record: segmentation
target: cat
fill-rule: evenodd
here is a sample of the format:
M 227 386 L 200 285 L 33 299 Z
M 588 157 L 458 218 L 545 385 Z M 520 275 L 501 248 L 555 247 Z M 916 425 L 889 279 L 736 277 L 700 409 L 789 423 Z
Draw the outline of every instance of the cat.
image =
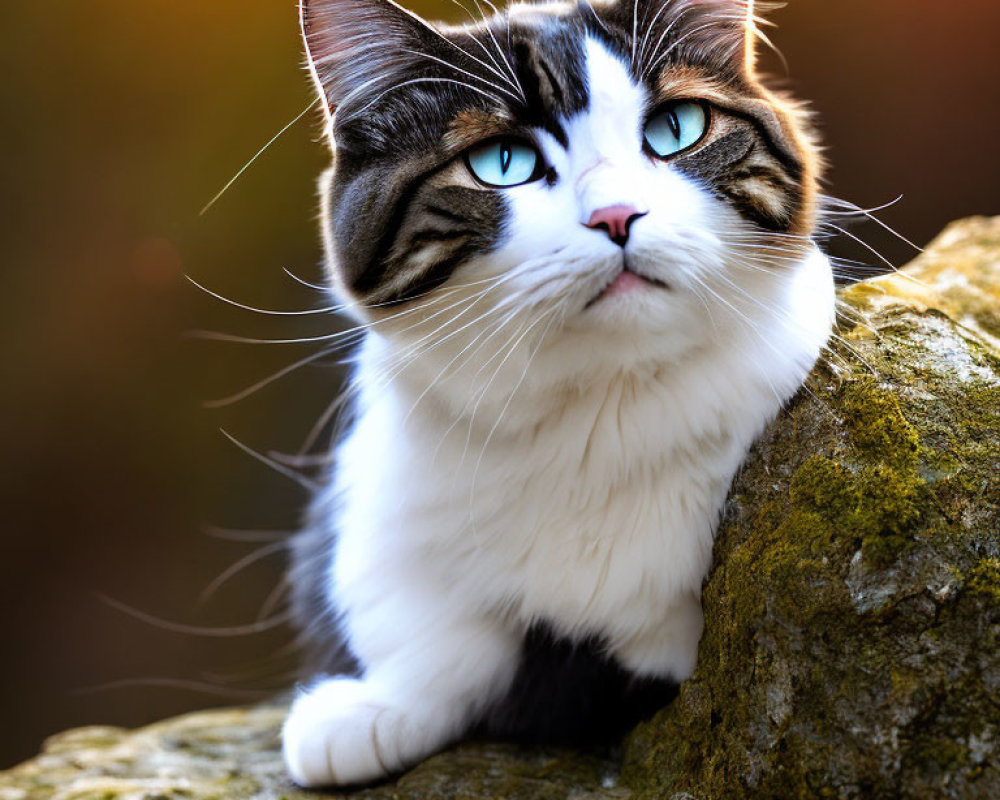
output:
M 754 440 L 804 382 L 831 333 L 835 298 L 830 262 L 814 242 L 821 160 L 808 116 L 795 101 L 765 89 L 755 69 L 756 16 L 743 0 L 620 0 L 520 4 L 466 26 L 431 24 L 387 0 L 305 0 L 300 11 L 311 71 L 327 110 L 334 164 L 321 183 L 329 283 L 366 330 L 354 360 L 352 416 L 334 451 L 333 468 L 296 543 L 290 575 L 294 606 L 309 641 L 354 665 L 301 686 L 283 729 L 283 752 L 291 778 L 306 787 L 368 783 L 403 770 L 473 731 L 557 740 L 606 723 L 618 731 L 632 714 L 655 711 L 694 670 L 703 623 L 699 595 L 728 486 Z

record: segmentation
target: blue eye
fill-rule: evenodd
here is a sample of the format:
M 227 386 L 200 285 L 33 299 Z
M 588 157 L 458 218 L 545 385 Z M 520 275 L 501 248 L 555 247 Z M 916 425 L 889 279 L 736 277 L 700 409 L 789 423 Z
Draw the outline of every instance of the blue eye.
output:
M 650 149 L 659 157 L 666 158 L 676 155 L 692 147 L 702 139 L 708 127 L 708 113 L 703 105 L 693 102 L 678 102 L 665 107 L 655 114 L 647 123 L 644 133 L 645 140 Z
M 540 169 L 541 159 L 534 147 L 522 141 L 505 136 L 477 146 L 467 152 L 466 161 L 471 173 L 482 182 L 491 186 L 508 187 L 520 185 L 541 178 Z

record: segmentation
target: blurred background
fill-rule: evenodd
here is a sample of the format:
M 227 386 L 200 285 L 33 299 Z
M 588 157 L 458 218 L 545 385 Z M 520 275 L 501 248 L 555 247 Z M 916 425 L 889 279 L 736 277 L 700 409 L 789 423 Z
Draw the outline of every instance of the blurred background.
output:
M 0 4 L 0 238 L 4 261 L 0 270 L 0 711 L 0 769 L 34 753 L 45 735 L 80 724 L 137 725 L 192 708 L 253 700 L 287 683 L 289 634 L 274 611 L 282 559 L 280 535 L 296 526 L 308 492 L 239 449 L 221 430 L 255 451 L 296 453 L 338 389 L 336 357 L 306 367 L 227 407 L 204 408 L 317 351 L 316 346 L 239 344 L 186 337 L 185 331 L 207 329 L 254 337 L 283 338 L 330 333 L 338 325 L 330 316 L 267 317 L 228 306 L 191 286 L 184 274 L 241 303 L 273 309 L 314 309 L 325 303 L 320 293 L 295 280 L 320 281 L 314 185 L 327 160 L 316 111 L 293 123 L 203 216 L 201 209 L 269 140 L 310 106 L 312 89 L 302 68 L 294 0 L 52 0 Z M 904 198 L 879 216 L 917 243 L 927 243 L 950 219 L 999 212 L 1000 59 L 996 46 L 1000 7 L 994 0 L 793 0 L 773 17 L 780 27 L 775 37 L 791 68 L 786 84 L 815 103 L 832 163 L 828 191 L 864 207 Z M 898 265 L 912 253 L 871 224 L 851 229 Z M 447 0 L 425 0 L 410 7 L 439 19 L 462 14 Z M 766 55 L 769 71 L 783 76 L 781 63 Z

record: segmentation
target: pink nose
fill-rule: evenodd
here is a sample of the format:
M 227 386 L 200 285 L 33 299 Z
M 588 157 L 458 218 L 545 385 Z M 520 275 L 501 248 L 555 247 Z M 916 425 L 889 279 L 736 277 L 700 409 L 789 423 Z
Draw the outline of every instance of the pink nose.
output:
M 629 237 L 629 229 L 636 220 L 644 216 L 648 212 L 639 212 L 633 205 L 619 204 L 595 210 L 586 226 L 592 229 L 604 230 L 612 241 L 620 246 L 624 247 Z

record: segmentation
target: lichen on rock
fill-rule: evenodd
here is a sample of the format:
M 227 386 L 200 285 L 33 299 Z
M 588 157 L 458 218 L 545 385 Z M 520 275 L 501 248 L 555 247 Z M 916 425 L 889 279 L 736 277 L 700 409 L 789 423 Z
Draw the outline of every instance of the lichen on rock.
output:
M 623 764 L 594 754 L 469 743 L 430 759 L 395 782 L 351 794 L 361 798 L 523 798 L 728 800 L 732 798 L 944 799 L 1000 798 L 1000 218 L 971 220 L 951 226 L 904 274 L 870 281 L 841 293 L 844 312 L 832 349 L 782 416 L 757 443 L 731 492 L 703 596 L 707 624 L 696 673 L 674 703 L 625 739 Z M 313 798 L 325 796 L 296 789 L 285 776 L 277 746 L 282 707 L 199 713 L 131 733 L 107 728 L 82 729 L 53 739 L 39 758 L 0 775 L 0 800 L 155 798 Z
M 782 417 L 758 443 L 736 484 L 716 544 L 714 566 L 705 587 L 706 630 L 696 674 L 673 705 L 629 737 L 623 780 L 641 799 L 683 792 L 697 798 L 1000 798 L 1000 491 L 1000 350 L 968 325 L 963 305 L 972 285 L 980 285 L 975 308 L 989 287 L 1000 310 L 1000 271 L 993 269 L 991 285 L 978 272 L 981 262 L 1000 263 L 1000 220 L 974 220 L 955 226 L 906 272 L 843 292 L 846 310 L 832 351 Z M 899 289 L 912 282 L 920 289 L 920 303 Z M 961 268 L 975 270 L 964 282 L 955 278 Z M 948 277 L 937 301 L 935 281 Z M 957 261 L 951 269 L 938 247 Z M 951 294 L 954 285 L 964 287 L 961 299 Z M 976 256 L 963 255 L 966 242 Z

